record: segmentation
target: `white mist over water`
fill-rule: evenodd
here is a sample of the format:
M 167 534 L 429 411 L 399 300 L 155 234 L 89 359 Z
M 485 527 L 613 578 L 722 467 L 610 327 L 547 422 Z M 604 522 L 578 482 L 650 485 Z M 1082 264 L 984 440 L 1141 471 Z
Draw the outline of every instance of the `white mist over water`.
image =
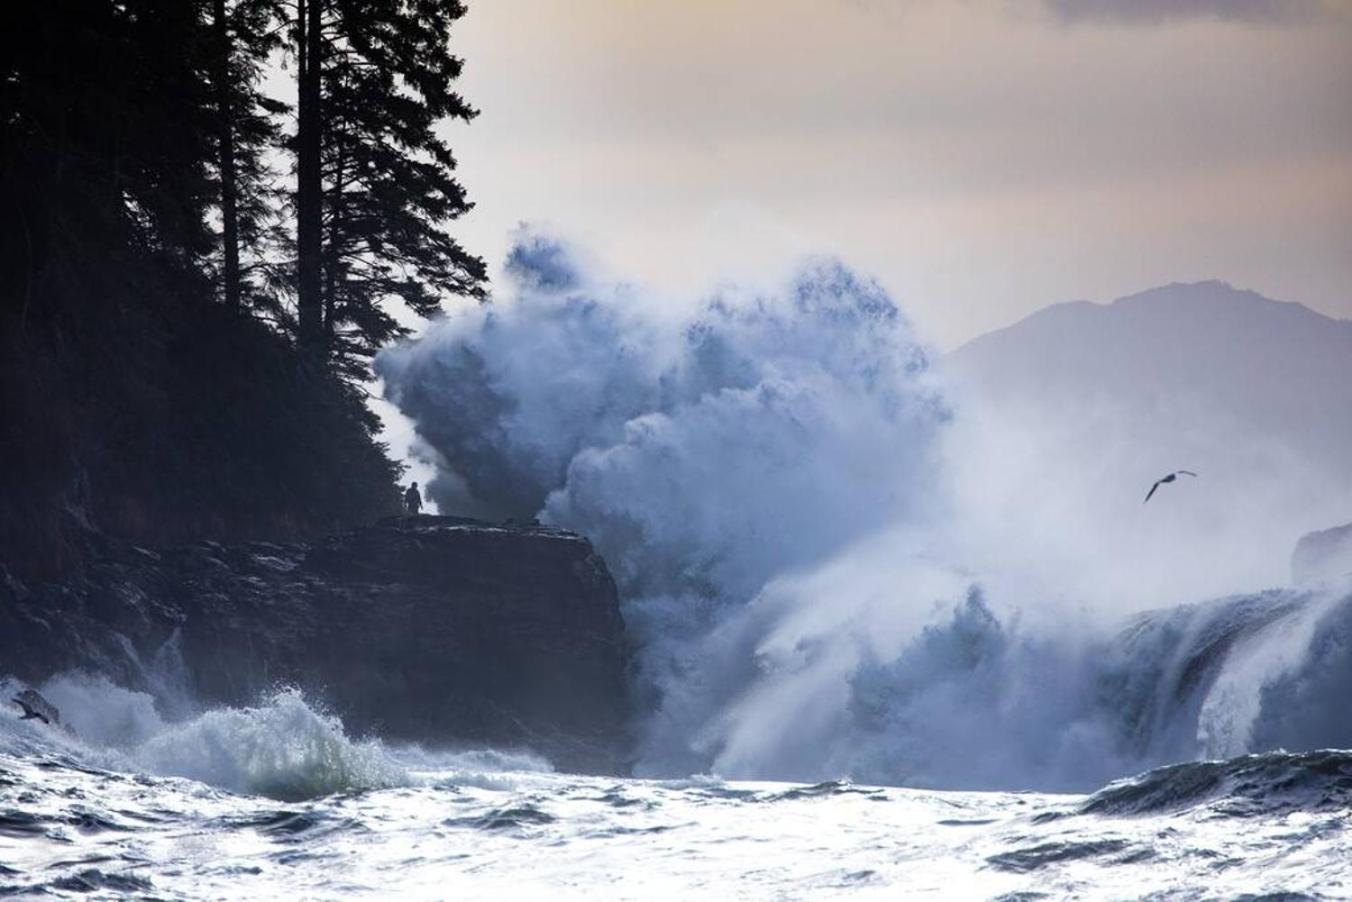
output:
M 161 715 L 162 699 L 114 684 L 105 677 L 81 673 L 59 673 L 37 689 L 61 711 L 64 730 L 53 729 L 34 721 L 15 721 L 6 716 L 0 735 L 0 752 L 11 754 L 60 753 L 85 765 L 165 776 L 184 777 L 231 791 L 285 799 L 304 799 L 326 794 L 405 785 L 410 781 L 404 766 L 377 740 L 349 738 L 338 718 L 318 710 L 295 689 L 282 688 L 245 708 L 220 707 L 169 721 Z M 0 679 L 0 688 L 6 701 L 20 686 L 13 680 Z
M 638 653 L 644 704 L 638 771 L 658 776 L 711 770 L 726 777 L 815 780 L 841 777 L 933 787 L 1075 788 L 1212 749 L 1191 710 L 1134 722 L 1123 712 L 1187 706 L 1156 698 L 1174 646 L 1124 651 L 1117 639 L 1125 615 L 1159 599 L 1128 583 L 1092 580 L 1096 560 L 1117 554 L 1096 519 L 1066 520 L 1062 542 L 1045 534 L 1046 517 L 995 516 L 973 487 L 1021 472 L 969 441 L 1017 442 L 1018 434 L 968 428 L 951 406 L 925 346 L 885 290 L 834 261 L 813 261 L 772 289 L 721 288 L 699 303 L 656 302 L 633 286 L 602 280 L 562 242 L 523 232 L 507 264 L 511 290 L 494 304 L 437 322 L 421 340 L 383 353 L 377 364 L 390 396 L 437 455 L 438 478 L 430 486 L 444 512 L 539 517 L 590 536 L 614 570 Z M 1207 724 L 1233 720 L 1228 736 L 1250 735 L 1267 682 L 1233 677 L 1207 706 Z M 1188 568 L 1190 590 L 1225 563 L 1177 556 L 1170 564 Z M 1242 628 L 1221 611 L 1187 627 L 1201 633 Z M 1300 658 L 1306 646 L 1258 642 L 1261 654 Z M 1075 579 L 1057 582 L 1069 548 L 1076 555 Z M 1250 672 L 1279 676 L 1291 669 L 1249 662 Z M 1068 505 L 1065 490 L 1048 481 L 1049 503 Z M 1038 485 L 1017 496 L 1035 502 Z
M 1288 583 L 1292 549 L 1301 535 L 1352 519 L 1352 324 L 1214 281 L 1168 285 L 1104 304 L 1081 302 L 1054 305 L 1004 330 L 978 338 L 944 358 L 951 399 L 959 413 L 946 450 L 970 545 L 994 556 L 982 570 L 1035 569 L 1045 587 L 1110 610 L 1141 604 L 1162 606 Z M 1147 506 L 1141 500 L 1154 479 L 1182 467 L 1201 474 L 1162 487 Z
M 183 778 L 227 791 L 285 801 L 301 801 L 330 795 L 447 783 L 505 790 L 513 788 L 516 775 L 551 773 L 549 761 L 527 751 L 483 749 L 429 750 L 416 745 L 389 746 L 376 737 L 350 736 L 339 718 L 294 688 L 280 687 L 246 706 L 205 708 L 168 718 L 165 705 L 191 696 L 185 683 L 151 695 L 115 684 L 103 676 L 80 672 L 63 672 L 35 687 L 62 714 L 60 728 L 11 716 L 8 710 L 0 718 L 0 754 L 33 759 L 45 758 L 100 770 Z M 25 685 L 0 674 L 0 697 L 7 703 Z

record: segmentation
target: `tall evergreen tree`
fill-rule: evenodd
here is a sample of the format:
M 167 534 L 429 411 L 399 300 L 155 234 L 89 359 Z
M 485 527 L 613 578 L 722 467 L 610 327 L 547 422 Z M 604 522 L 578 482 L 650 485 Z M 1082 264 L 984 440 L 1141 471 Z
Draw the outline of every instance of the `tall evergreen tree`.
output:
M 213 36 L 215 40 L 217 65 L 213 71 L 217 104 L 218 128 L 218 162 L 221 198 L 223 261 L 222 271 L 223 293 L 227 306 L 235 310 L 240 307 L 240 277 L 234 117 L 235 105 L 232 95 L 233 45 L 226 0 L 213 0 Z
M 207 0 L 210 58 L 208 68 L 214 102 L 216 145 L 215 163 L 221 224 L 220 292 L 228 308 L 238 310 L 244 307 L 277 307 L 261 289 L 259 272 L 268 266 L 268 251 L 278 238 L 280 197 L 265 160 L 280 138 L 279 116 L 287 106 L 264 95 L 258 86 L 271 52 L 283 44 L 276 27 L 282 21 L 279 0 Z
M 383 304 L 398 298 L 417 315 L 431 315 L 446 294 L 482 298 L 485 267 L 450 235 L 448 225 L 472 207 L 455 176 L 455 159 L 436 127 L 447 120 L 470 120 L 477 113 L 451 88 L 463 65 L 449 50 L 449 30 L 466 9 L 455 0 L 301 0 L 296 29 L 297 55 L 300 62 L 296 193 L 299 333 L 303 345 L 318 346 L 337 369 L 350 379 L 369 376 L 369 358 L 378 348 L 405 331 Z
M 2 4 L 0 59 L 5 61 L 0 97 L 2 128 L 0 174 L 7 208 L 3 220 L 22 225 L 28 270 L 16 282 L 34 288 L 35 279 L 54 278 L 152 258 L 186 273 L 211 251 L 212 239 L 205 219 L 212 195 L 208 169 L 210 132 L 208 91 L 198 69 L 202 38 L 193 5 L 171 0 L 140 0 L 125 3 L 46 0 L 41 3 Z
M 296 21 L 298 70 L 298 108 L 296 146 L 297 189 L 295 194 L 297 258 L 297 300 L 298 342 L 307 354 L 313 357 L 322 357 L 326 350 L 322 323 L 323 305 L 321 272 L 323 188 L 321 175 L 322 155 L 322 92 L 324 52 L 328 44 L 324 35 L 324 0 L 298 0 Z
M 264 167 L 276 111 L 253 93 L 270 45 L 264 0 L 51 0 L 0 1 L 0 424 L 0 565 L 43 577 L 96 553 L 109 537 L 149 543 L 211 538 L 310 536 L 397 509 L 396 470 L 372 437 L 376 421 L 356 389 L 326 369 L 300 365 L 292 343 L 252 317 L 237 316 L 220 304 L 225 196 L 233 195 L 240 304 L 255 307 L 266 286 L 249 271 L 268 255 L 265 229 L 277 212 Z

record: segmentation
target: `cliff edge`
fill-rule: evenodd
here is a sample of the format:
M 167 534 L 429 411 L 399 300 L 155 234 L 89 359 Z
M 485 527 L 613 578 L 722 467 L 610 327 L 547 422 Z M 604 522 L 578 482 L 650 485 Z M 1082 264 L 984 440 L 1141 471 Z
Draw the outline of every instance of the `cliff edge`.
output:
M 28 586 L 0 569 L 0 669 L 34 684 L 62 670 L 87 670 L 156 695 L 166 706 L 182 691 L 197 704 L 247 704 L 277 685 L 295 685 L 342 717 L 349 730 L 428 745 L 526 747 L 545 755 L 561 769 L 615 773 L 625 769 L 626 650 L 616 588 L 605 564 L 586 539 L 570 532 L 536 525 L 496 524 L 450 517 L 419 516 L 393 519 L 309 544 L 196 544 L 160 551 L 123 545 L 60 581 Z

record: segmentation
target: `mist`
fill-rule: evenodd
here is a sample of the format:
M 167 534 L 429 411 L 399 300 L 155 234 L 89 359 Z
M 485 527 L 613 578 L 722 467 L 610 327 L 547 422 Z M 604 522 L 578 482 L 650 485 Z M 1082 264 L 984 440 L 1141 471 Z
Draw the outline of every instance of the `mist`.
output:
M 803 779 L 846 777 L 919 786 L 1076 788 L 1206 750 L 1215 733 L 1181 728 L 1171 711 L 1144 740 L 1122 712 L 1151 705 L 1138 654 L 1162 668 L 1177 652 L 1163 639 L 1144 651 L 1123 638 L 1135 615 L 1150 608 L 1283 584 L 1304 481 L 1285 497 L 1274 473 L 1241 510 L 1281 497 L 1273 522 L 1241 531 L 1224 521 L 1227 473 L 1166 487 L 1147 507 L 1140 500 L 1156 477 L 1197 460 L 1140 455 L 1159 433 L 1113 430 L 1110 406 L 1097 417 L 1059 406 L 1080 431 L 1065 430 L 1050 404 L 1001 407 L 975 394 L 974 365 L 950 375 L 893 298 L 876 282 L 833 259 L 810 260 L 759 286 L 721 286 L 694 300 L 665 296 L 604 275 L 567 241 L 523 230 L 507 260 L 504 291 L 493 304 L 438 321 L 420 340 L 386 351 L 376 363 L 390 400 L 412 419 L 438 473 L 430 488 L 444 513 L 539 518 L 588 536 L 612 566 L 638 653 L 640 705 L 638 773 L 663 776 L 708 771 L 729 777 Z M 1212 701 L 1212 719 L 1236 721 L 1224 750 L 1234 752 L 1262 719 L 1263 676 L 1229 701 Z M 1294 639 L 1259 654 L 1250 673 L 1286 673 L 1303 646 Z M 1232 615 L 1218 608 L 1175 616 L 1201 633 Z M 1212 445 L 1178 441 L 1177 454 Z M 1213 441 L 1243 442 L 1232 430 Z

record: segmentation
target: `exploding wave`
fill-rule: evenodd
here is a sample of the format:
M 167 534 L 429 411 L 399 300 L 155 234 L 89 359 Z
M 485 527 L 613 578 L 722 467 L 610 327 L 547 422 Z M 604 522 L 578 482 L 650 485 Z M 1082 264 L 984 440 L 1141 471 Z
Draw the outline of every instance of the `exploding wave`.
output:
M 646 705 L 640 731 L 640 773 L 670 775 L 712 770 L 727 777 L 817 780 L 841 777 L 928 787 L 1084 789 L 1164 762 L 1267 748 L 1294 736 L 1307 748 L 1338 737 L 1333 705 L 1349 653 L 1315 625 L 1349 621 L 1345 593 L 1259 595 L 1144 617 L 1128 629 L 1056 597 L 1014 590 L 999 574 L 973 573 L 944 458 L 950 412 L 923 343 L 883 288 L 834 261 L 811 262 L 773 291 L 724 288 L 699 304 L 657 306 L 632 286 L 602 283 L 563 243 L 525 233 L 509 259 L 507 297 L 435 324 L 421 340 L 385 352 L 377 362 L 390 398 L 413 419 L 439 470 L 431 489 L 443 510 L 494 516 L 535 516 L 589 535 L 614 569 L 637 646 Z M 1308 713 L 1285 725 L 1277 699 L 1304 693 Z
M 5 717 L 0 734 L 0 753 L 16 755 L 56 755 L 61 760 L 94 767 L 189 778 L 224 789 L 286 800 L 298 800 L 336 793 L 404 785 L 410 781 L 405 769 L 379 741 L 349 738 L 338 719 L 315 709 L 295 689 L 280 689 L 253 707 L 212 709 L 174 722 L 165 722 L 151 695 L 121 687 L 100 676 L 67 673 L 54 676 L 40 690 L 63 714 L 66 732 Z M 11 680 L 0 680 L 6 700 L 20 685 Z

